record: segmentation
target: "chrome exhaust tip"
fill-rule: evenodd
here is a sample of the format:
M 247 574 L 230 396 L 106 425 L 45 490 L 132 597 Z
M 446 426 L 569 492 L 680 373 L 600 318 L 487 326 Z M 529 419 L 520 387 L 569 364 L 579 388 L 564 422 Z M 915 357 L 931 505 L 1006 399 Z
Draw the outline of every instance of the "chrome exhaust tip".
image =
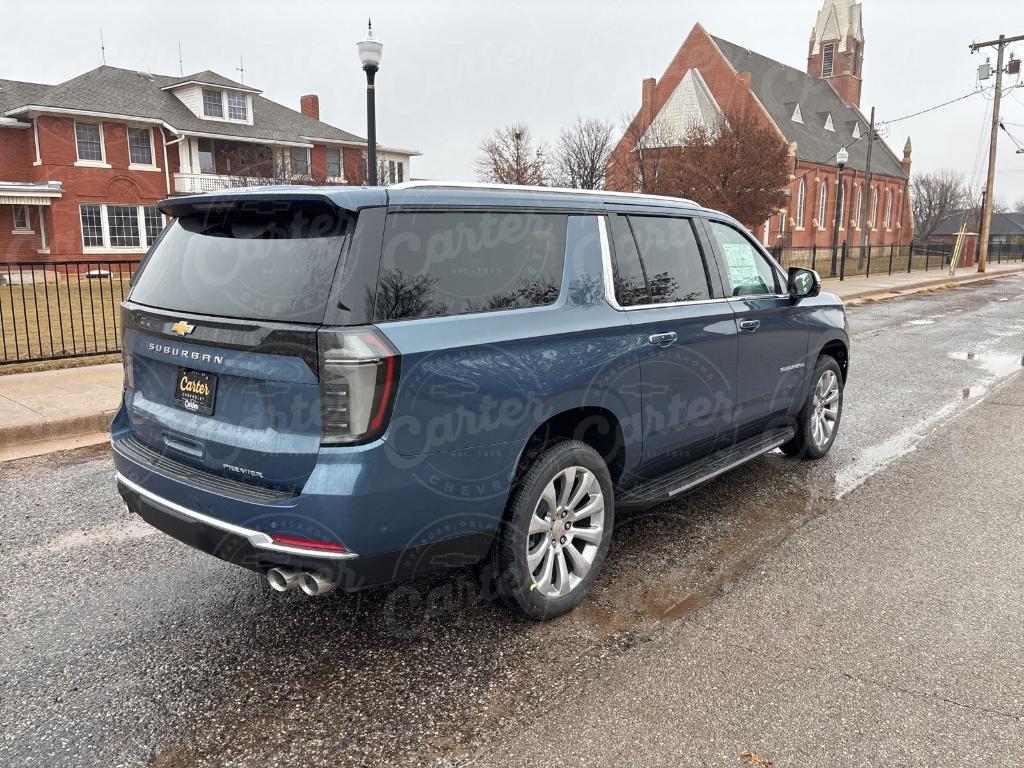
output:
M 274 567 L 267 571 L 267 579 L 270 585 L 275 591 L 282 592 L 286 592 L 299 586 L 300 584 L 300 572 L 291 568 L 281 567 Z
M 318 596 L 326 594 L 333 591 L 337 586 L 336 582 L 329 578 L 320 574 L 309 572 L 304 572 L 299 577 L 299 586 L 306 595 L 311 596 Z

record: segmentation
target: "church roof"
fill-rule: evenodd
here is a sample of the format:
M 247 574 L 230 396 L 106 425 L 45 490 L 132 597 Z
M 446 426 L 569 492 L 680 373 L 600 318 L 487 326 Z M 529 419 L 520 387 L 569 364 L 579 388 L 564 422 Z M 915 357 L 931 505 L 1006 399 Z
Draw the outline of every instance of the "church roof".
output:
M 765 108 L 788 142 L 797 144 L 797 159 L 825 165 L 834 165 L 839 147 L 847 146 L 850 156 L 847 167 L 862 171 L 866 168 L 868 143 L 865 138 L 855 139 L 854 132 L 866 137 L 868 121 L 857 108 L 846 105 L 830 83 L 718 37 L 711 37 L 736 72 L 750 72 L 753 93 Z M 872 159 L 872 172 L 905 179 L 901 163 L 882 139 L 876 139 Z M 794 121 L 794 104 L 798 104 L 804 122 Z M 833 130 L 825 129 L 830 121 Z

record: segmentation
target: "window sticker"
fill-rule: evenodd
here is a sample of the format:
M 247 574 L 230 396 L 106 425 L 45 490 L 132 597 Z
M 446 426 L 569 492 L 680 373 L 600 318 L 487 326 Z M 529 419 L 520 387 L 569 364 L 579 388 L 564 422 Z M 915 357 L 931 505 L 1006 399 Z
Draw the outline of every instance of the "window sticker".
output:
M 735 286 L 756 284 L 762 284 L 756 262 L 756 255 L 750 245 L 733 243 L 722 243 L 721 246 L 728 265 L 731 283 Z

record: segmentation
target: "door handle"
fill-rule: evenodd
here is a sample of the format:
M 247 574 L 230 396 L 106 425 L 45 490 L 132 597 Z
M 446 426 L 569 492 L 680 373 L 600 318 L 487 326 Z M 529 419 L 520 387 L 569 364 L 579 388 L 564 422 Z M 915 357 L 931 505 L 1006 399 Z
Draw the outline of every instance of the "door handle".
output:
M 677 333 L 673 332 L 668 332 L 664 333 L 654 334 L 649 337 L 649 342 L 662 347 L 667 347 L 672 345 L 677 339 Z
M 747 319 L 739 322 L 739 327 L 741 331 L 749 333 L 756 332 L 760 326 L 760 321 L 758 320 Z

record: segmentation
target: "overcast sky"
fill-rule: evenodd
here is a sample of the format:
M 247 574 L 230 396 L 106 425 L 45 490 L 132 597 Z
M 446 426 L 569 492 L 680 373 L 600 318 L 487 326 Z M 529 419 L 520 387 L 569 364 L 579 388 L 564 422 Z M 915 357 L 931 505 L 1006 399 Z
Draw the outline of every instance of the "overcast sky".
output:
M 166 74 L 178 73 L 178 41 L 182 47 L 185 74 L 208 68 L 235 79 L 240 56 L 244 57 L 246 83 L 262 89 L 267 97 L 297 108 L 302 93 L 318 93 L 323 120 L 365 136 L 365 84 L 354 47 L 370 14 L 385 48 L 378 84 L 378 138 L 382 144 L 419 149 L 424 155 L 413 160 L 414 176 L 441 179 L 473 179 L 473 160 L 481 137 L 496 126 L 515 121 L 528 122 L 538 137 L 551 140 L 579 114 L 620 122 L 623 115 L 638 108 L 643 77 L 660 76 L 694 23 L 701 22 L 710 32 L 799 68 L 806 65 L 807 43 L 821 0 L 732 0 L 728 2 L 567 0 L 503 2 L 486 0 L 278 2 L 217 0 L 165 2 L 58 2 L 17 3 L 4 15 L 4 42 L 0 49 L 0 78 L 56 83 L 100 64 L 99 26 L 102 22 L 108 64 Z M 893 119 L 971 92 L 984 56 L 968 54 L 969 42 L 1024 33 L 1020 0 L 965 3 L 961 0 L 863 0 L 866 41 L 862 109 L 877 106 L 879 120 Z M 915 171 L 952 168 L 979 184 L 987 151 L 989 102 L 980 94 L 952 106 L 890 126 L 888 142 L 899 155 L 908 134 L 913 138 Z M 1009 204 L 1024 197 L 1024 156 L 1001 134 L 996 196 Z M 1004 98 L 1003 120 L 1024 146 L 1024 86 Z M 1018 56 L 1024 56 L 1024 43 L 1015 45 Z

